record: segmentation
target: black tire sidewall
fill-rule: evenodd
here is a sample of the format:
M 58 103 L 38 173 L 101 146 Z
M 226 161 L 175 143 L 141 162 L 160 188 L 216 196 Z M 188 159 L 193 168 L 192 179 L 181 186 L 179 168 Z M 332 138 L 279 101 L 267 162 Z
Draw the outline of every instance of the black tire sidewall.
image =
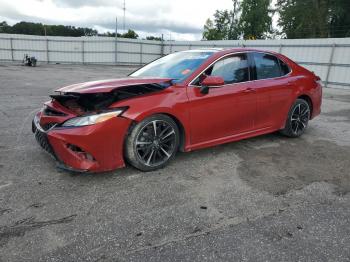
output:
M 305 100 L 300 98 L 296 100 L 292 106 L 288 114 L 286 122 L 285 127 L 282 131 L 281 129 L 281 133 L 289 137 L 290 137 L 294 138 L 299 137 L 304 133 L 307 128 L 310 117 L 310 114 L 311 112 L 309 103 Z M 303 130 L 303 131 L 297 134 L 294 133 L 292 129 L 292 120 L 291 122 L 292 115 L 295 109 L 299 104 L 303 104 L 307 106 L 310 113 L 309 114 L 309 118 L 306 123 L 306 127 Z
M 129 134 L 125 140 L 125 153 L 124 153 L 126 161 L 134 167 L 142 171 L 151 171 L 156 170 L 162 168 L 168 164 L 175 156 L 178 150 L 180 142 L 180 134 L 178 126 L 172 118 L 166 115 L 162 114 L 157 114 L 146 118 L 133 126 L 130 131 Z M 135 140 L 144 126 L 155 120 L 159 120 L 167 122 L 168 124 L 172 126 L 175 132 L 175 146 L 174 150 L 172 154 L 166 161 L 159 165 L 155 166 L 148 166 L 144 164 L 140 161 L 136 151 Z

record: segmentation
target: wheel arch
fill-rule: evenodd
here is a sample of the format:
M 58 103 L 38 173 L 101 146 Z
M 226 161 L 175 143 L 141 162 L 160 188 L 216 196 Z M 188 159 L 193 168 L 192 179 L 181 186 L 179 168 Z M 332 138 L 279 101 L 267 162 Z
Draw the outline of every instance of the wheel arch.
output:
M 178 118 L 171 114 L 167 113 L 159 113 L 165 115 L 166 115 L 173 119 L 177 126 L 178 126 L 180 134 L 180 141 L 179 150 L 182 152 L 186 151 L 185 150 L 185 146 L 186 136 L 185 129 L 182 123 Z
M 182 152 L 186 151 L 185 150 L 186 142 L 188 138 L 187 137 L 187 133 L 184 125 L 180 118 L 168 110 L 159 110 L 155 111 L 151 111 L 144 114 L 138 116 L 134 118 L 130 118 L 132 121 L 130 125 L 127 133 L 124 139 L 125 140 L 126 138 L 130 133 L 133 127 L 139 122 L 140 122 L 145 119 L 154 115 L 165 115 L 169 117 L 175 122 L 179 129 L 180 135 L 180 141 L 179 150 Z
M 303 95 L 300 95 L 296 98 L 298 99 L 302 99 L 304 100 L 309 104 L 310 108 L 310 116 L 314 115 L 313 114 L 313 103 L 311 97 L 305 94 L 301 94 Z

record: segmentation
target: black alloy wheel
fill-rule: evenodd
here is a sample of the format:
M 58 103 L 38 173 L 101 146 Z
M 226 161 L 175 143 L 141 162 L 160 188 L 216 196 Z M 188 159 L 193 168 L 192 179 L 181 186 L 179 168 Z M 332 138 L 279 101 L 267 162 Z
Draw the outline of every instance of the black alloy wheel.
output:
M 175 122 L 169 117 L 165 115 L 154 115 L 154 116 L 147 118 L 136 125 L 132 130 L 126 141 L 126 157 L 129 163 L 135 167 L 143 171 L 151 171 L 165 166 L 175 155 L 179 146 L 179 130 Z
M 310 104 L 309 106 L 308 102 L 303 99 L 297 99 L 290 110 L 286 123 L 285 128 L 280 132 L 283 134 L 290 137 L 298 137 L 302 135 L 305 131 L 308 125 L 309 120 L 311 115 L 310 108 Z

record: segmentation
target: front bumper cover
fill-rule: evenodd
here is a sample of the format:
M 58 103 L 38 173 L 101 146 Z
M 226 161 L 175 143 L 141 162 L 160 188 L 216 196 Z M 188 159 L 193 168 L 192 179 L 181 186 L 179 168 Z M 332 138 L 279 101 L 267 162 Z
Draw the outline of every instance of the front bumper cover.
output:
M 123 150 L 124 140 L 131 122 L 128 118 L 117 117 L 95 125 L 79 127 L 66 128 L 54 126 L 47 130 L 43 129 L 40 124 L 41 112 L 35 115 L 32 124 L 32 130 L 39 145 L 55 159 L 58 163 L 58 167 L 71 171 L 78 172 L 101 172 L 113 170 L 119 168 L 124 167 L 125 163 L 123 157 Z M 79 152 L 72 150 L 72 146 L 80 148 L 82 151 Z M 93 157 L 87 158 L 83 156 L 87 154 Z

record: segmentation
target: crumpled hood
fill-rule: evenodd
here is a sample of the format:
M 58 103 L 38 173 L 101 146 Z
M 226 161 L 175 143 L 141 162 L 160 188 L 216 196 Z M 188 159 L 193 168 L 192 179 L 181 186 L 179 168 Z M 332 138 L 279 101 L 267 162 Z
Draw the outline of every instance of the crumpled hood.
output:
M 173 79 L 165 78 L 146 78 L 125 77 L 127 78 L 113 79 L 103 80 L 97 81 L 93 81 L 75 84 L 60 88 L 55 92 L 68 93 L 87 93 L 85 94 L 92 93 L 106 93 L 111 91 L 122 87 L 129 86 L 148 84 L 158 84 L 170 82 Z

